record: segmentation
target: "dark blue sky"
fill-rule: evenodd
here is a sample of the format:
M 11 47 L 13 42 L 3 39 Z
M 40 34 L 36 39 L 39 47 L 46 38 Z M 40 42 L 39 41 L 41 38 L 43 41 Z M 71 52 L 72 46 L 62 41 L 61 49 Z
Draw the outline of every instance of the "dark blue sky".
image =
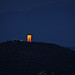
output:
M 16 37 L 17 39 L 21 39 L 25 41 L 26 39 L 26 35 L 28 34 L 32 34 L 33 38 L 32 40 L 34 41 L 41 42 L 55 43 L 59 45 L 66 46 L 71 47 L 69 46 L 73 47 L 74 46 L 75 48 L 75 0 L 26 0 L 28 1 L 24 0 L 2 0 L 2 1 L 0 0 L 0 42 L 6 41 L 8 40 L 12 40 Z

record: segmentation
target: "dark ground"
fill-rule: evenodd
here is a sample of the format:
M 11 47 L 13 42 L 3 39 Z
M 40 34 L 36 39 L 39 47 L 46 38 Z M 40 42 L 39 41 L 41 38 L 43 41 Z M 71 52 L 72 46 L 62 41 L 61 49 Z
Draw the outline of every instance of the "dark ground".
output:
M 22 41 L 16 40 L 14 41 L 10 41 L 4 42 L 0 44 L 0 75 L 38 75 L 39 72 L 43 71 L 47 73 L 47 75 L 75 75 L 75 51 L 70 50 L 69 48 L 65 48 L 57 45 L 55 44 L 46 43 L 38 42 L 32 42 L 30 43 Z

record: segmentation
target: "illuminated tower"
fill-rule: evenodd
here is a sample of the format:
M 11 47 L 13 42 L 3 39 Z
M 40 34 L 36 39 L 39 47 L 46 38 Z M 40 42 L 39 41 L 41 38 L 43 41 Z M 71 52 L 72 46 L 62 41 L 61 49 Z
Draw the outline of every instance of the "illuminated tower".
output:
M 27 35 L 27 42 L 31 42 L 32 36 L 33 35 Z

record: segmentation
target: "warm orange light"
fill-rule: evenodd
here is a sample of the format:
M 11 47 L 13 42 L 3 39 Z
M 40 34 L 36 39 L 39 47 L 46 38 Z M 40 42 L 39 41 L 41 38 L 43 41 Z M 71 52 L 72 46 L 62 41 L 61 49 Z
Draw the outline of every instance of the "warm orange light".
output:
M 27 35 L 27 42 L 31 42 L 32 36 L 33 35 Z

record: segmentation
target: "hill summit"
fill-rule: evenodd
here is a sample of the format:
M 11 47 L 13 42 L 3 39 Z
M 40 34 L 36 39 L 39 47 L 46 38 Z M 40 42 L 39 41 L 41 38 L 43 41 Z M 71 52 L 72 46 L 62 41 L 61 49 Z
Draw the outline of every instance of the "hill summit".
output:
M 9 41 L 1 43 L 0 44 L 0 75 L 75 75 L 75 51 L 70 50 L 69 48 L 65 48 L 58 45 L 49 43 L 35 42 L 31 42 L 31 43 L 23 41 L 17 40 L 13 41 Z

